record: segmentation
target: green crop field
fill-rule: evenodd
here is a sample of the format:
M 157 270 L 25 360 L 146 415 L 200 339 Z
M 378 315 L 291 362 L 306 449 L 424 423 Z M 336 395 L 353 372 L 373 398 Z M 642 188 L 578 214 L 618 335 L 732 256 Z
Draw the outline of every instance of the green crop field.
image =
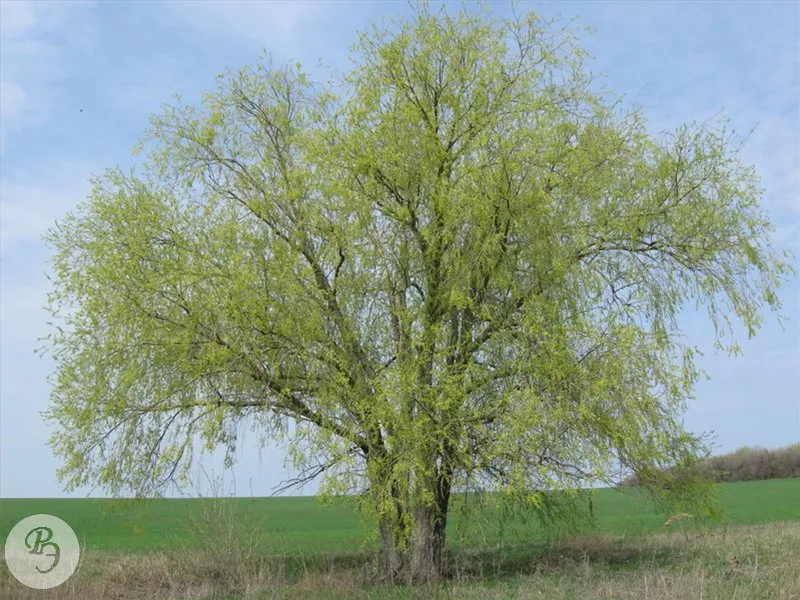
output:
M 32 514 L 45 513 L 60 517 L 72 526 L 85 548 L 95 550 L 111 550 L 137 553 L 194 547 L 204 539 L 204 532 L 217 534 L 225 527 L 238 534 L 245 531 L 256 536 L 255 541 L 268 552 L 285 553 L 300 552 L 308 555 L 318 552 L 364 550 L 364 536 L 372 531 L 349 503 L 335 500 L 325 507 L 314 497 L 281 497 L 275 498 L 164 499 L 141 503 L 102 499 L 0 499 L 0 531 L 8 532 L 19 519 Z M 719 486 L 721 502 L 725 512 L 724 522 L 731 525 L 765 523 L 800 519 L 800 478 L 723 484 Z M 650 503 L 631 490 L 623 491 L 605 489 L 599 491 L 593 502 L 597 522 L 592 532 L 630 535 L 660 530 L 667 515 L 658 514 Z M 537 537 L 538 523 L 521 515 L 502 521 L 491 508 L 469 518 L 467 524 L 457 508 L 461 498 L 456 498 L 448 532 L 454 547 L 499 542 L 517 542 Z

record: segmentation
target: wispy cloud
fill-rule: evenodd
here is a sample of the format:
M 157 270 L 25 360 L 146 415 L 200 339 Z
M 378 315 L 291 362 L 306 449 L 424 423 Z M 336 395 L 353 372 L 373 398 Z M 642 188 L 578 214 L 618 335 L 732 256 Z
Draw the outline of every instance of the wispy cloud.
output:
M 84 44 L 87 39 L 87 23 L 81 18 L 84 9 L 92 4 L 88 2 L 39 2 L 19 0 L 0 2 L 0 97 L 0 147 L 5 150 L 11 137 L 27 126 L 40 125 L 46 123 L 59 97 L 61 84 L 69 74 L 68 62 L 64 60 L 65 49 L 71 46 Z
M 0 213 L 3 217 L 0 221 L 0 250 L 5 253 L 18 244 L 31 242 L 38 244 L 43 233 L 57 220 L 88 194 L 90 186 L 86 175 L 89 171 L 89 166 L 79 162 L 67 161 L 59 164 L 49 165 L 46 170 L 41 168 L 32 170 L 23 176 L 0 179 Z
M 596 69 L 609 74 L 611 89 L 628 89 L 628 99 L 643 104 L 651 128 L 655 131 L 670 130 L 687 121 L 704 121 L 721 113 L 729 119 L 738 136 L 747 138 L 740 157 L 744 163 L 754 165 L 762 178 L 763 202 L 778 230 L 773 238 L 779 247 L 800 249 L 800 133 L 800 9 L 796 3 L 780 2 L 691 3 L 677 2 L 637 3 L 633 2 L 561 4 L 563 11 L 580 15 L 579 22 L 597 27 L 597 33 L 585 40 L 597 56 Z M 625 70 L 617 68 L 617 64 L 626 64 Z
M 195 27 L 209 37 L 236 37 L 246 43 L 255 42 L 267 46 L 288 42 L 303 21 L 311 16 L 335 9 L 340 3 L 316 1 L 290 1 L 256 2 L 236 0 L 212 1 L 203 2 L 173 2 L 169 4 L 174 15 Z

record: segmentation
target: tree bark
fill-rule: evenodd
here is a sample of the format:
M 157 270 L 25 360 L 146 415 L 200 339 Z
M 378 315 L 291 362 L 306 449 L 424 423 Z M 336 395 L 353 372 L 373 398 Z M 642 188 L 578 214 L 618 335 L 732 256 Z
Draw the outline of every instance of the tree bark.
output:
M 446 534 L 446 514 L 439 516 L 437 507 L 424 507 L 416 510 L 414 517 L 415 528 L 412 535 L 411 552 L 409 570 L 409 579 L 415 583 L 441 580 L 444 576 L 444 566 Z
M 380 532 L 382 543 L 382 554 L 380 567 L 382 579 L 389 583 L 398 583 L 404 580 L 407 569 L 407 556 L 400 548 L 400 540 L 397 529 L 398 525 L 393 520 L 387 519 L 381 519 L 380 528 Z
M 380 531 L 382 542 L 382 552 L 381 571 L 383 579 L 389 582 L 422 583 L 441 580 L 445 573 L 446 526 L 450 492 L 450 483 L 438 476 L 434 492 L 434 504 L 414 507 L 410 512 L 413 516 L 413 528 L 408 536 L 404 536 L 402 530 L 403 524 L 399 518 L 381 520 Z M 402 543 L 404 538 L 408 540 L 407 544 Z

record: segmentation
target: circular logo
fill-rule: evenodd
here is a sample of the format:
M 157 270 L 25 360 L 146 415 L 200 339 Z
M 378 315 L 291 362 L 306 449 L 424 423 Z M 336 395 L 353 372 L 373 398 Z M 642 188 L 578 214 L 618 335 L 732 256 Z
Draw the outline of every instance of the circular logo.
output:
M 38 514 L 24 518 L 14 526 L 6 539 L 5 548 L 5 559 L 9 570 L 16 579 L 26 586 L 37 589 L 47 589 L 55 587 L 66 581 L 76 569 L 80 556 L 79 542 L 74 532 L 66 522 L 54 516 L 46 514 Z

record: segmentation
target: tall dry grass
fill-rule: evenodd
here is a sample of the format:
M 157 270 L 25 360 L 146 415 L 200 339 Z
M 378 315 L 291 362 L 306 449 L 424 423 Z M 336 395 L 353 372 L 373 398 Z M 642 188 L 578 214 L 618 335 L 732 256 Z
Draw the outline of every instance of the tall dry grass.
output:
M 458 552 L 450 557 L 450 579 L 443 584 L 422 587 L 380 586 L 371 578 L 370 557 L 333 555 L 306 561 L 288 557 L 225 554 L 225 537 L 219 538 L 219 548 L 198 551 L 188 550 L 139 556 L 87 551 L 76 574 L 59 588 L 43 592 L 27 589 L 18 584 L 3 566 L 0 570 L 0 598 L 11 600 L 56 599 L 62 600 L 269 599 L 350 599 L 449 598 L 481 600 L 506 598 L 670 600 L 679 599 L 800 600 L 800 523 L 777 523 L 768 525 L 713 530 L 700 533 L 689 528 L 636 537 L 594 535 L 578 537 L 550 546 L 509 547 Z

